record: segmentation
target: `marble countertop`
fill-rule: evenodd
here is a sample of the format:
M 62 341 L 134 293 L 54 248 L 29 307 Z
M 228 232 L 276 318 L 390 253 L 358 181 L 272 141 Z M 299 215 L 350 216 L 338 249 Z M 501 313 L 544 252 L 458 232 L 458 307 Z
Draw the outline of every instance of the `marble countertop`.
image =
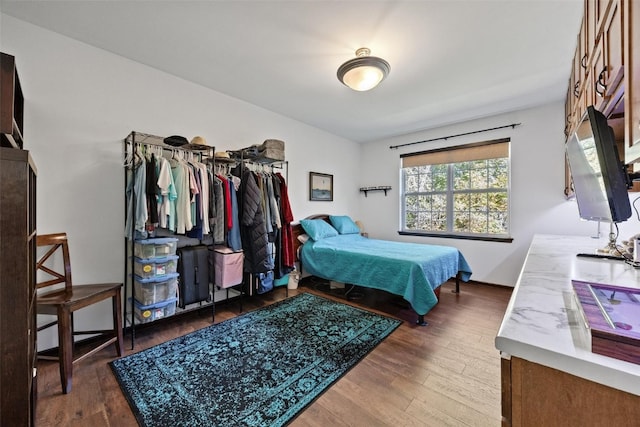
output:
M 514 356 L 640 396 L 640 365 L 593 353 L 590 349 L 590 335 L 581 319 L 576 306 L 571 283 L 571 279 L 635 288 L 640 288 L 640 269 L 635 269 L 622 261 L 576 257 L 579 252 L 593 252 L 598 248 L 605 247 L 608 240 L 574 236 L 536 235 L 533 239 L 524 265 L 495 340 L 495 345 L 503 357 Z

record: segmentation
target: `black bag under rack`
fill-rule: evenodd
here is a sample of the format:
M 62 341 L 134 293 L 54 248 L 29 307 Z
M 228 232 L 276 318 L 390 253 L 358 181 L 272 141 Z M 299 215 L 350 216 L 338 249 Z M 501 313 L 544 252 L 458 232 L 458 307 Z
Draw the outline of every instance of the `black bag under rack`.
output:
M 180 308 L 185 308 L 185 306 L 194 303 L 209 300 L 209 272 L 208 249 L 205 245 L 179 248 L 176 253 L 179 255 L 178 265 L 179 281 L 179 300 L 178 304 Z

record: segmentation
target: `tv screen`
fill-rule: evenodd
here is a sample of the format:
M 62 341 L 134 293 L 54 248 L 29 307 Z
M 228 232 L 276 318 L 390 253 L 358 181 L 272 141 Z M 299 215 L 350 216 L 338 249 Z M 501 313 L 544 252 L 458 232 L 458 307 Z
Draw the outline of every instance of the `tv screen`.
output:
M 608 125 L 606 117 L 592 106 L 589 106 L 579 125 L 566 143 L 566 152 L 572 178 L 574 190 L 580 217 L 586 220 L 612 222 L 621 222 L 627 220 L 631 215 L 631 208 L 627 191 L 627 182 L 624 166 L 619 157 L 613 131 Z

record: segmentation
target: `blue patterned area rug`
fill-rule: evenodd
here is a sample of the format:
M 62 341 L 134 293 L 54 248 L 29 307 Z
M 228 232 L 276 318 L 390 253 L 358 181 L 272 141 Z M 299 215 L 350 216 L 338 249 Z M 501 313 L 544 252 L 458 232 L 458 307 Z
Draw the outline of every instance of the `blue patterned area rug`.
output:
M 172 340 L 111 362 L 112 369 L 140 425 L 147 426 L 280 426 L 289 422 L 333 383 L 357 363 L 400 325 L 400 321 L 307 293 L 303 293 Z

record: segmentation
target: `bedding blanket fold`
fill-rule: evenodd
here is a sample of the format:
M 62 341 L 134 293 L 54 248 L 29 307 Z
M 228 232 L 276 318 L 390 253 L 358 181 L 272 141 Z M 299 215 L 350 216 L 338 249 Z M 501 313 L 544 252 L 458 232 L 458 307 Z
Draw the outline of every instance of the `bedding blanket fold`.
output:
M 469 281 L 472 271 L 466 260 L 460 251 L 453 247 L 389 241 L 366 238 L 357 234 L 346 234 L 322 239 L 318 241 L 309 240 L 302 247 L 300 256 L 304 271 L 321 278 L 382 290 L 401 296 L 409 302 L 418 315 L 424 315 L 438 303 L 434 290 L 459 273 L 462 281 Z

